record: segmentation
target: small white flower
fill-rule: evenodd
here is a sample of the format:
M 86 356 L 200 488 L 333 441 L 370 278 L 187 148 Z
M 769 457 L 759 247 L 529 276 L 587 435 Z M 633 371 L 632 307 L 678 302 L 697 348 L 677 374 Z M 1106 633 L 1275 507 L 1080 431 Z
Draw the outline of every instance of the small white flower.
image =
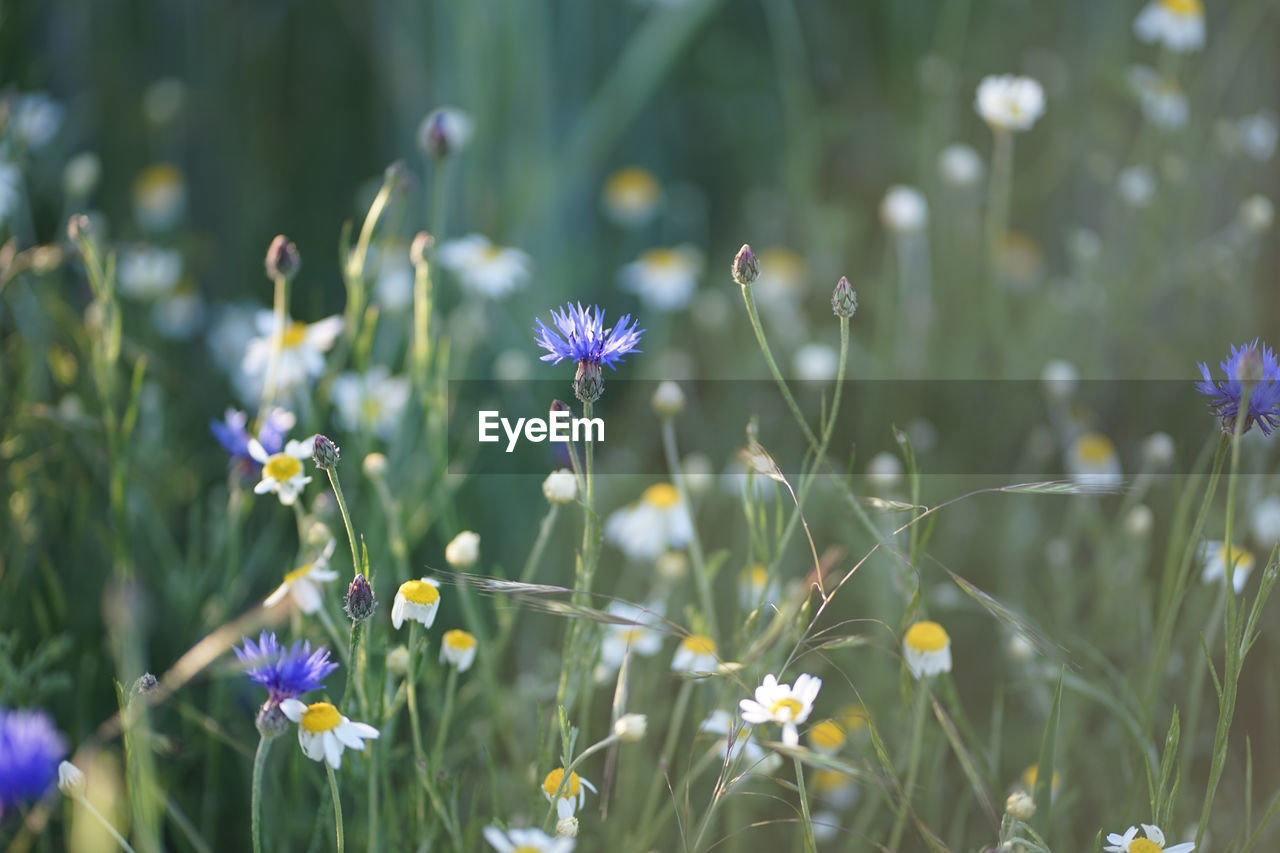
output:
M 1262 111 L 1255 114 L 1243 117 L 1236 124 L 1236 135 L 1239 146 L 1247 155 L 1259 162 L 1266 162 L 1274 155 L 1280 133 L 1274 114 L 1268 111 Z
M 604 185 L 601 198 L 603 210 L 615 223 L 625 228 L 640 228 L 652 221 L 659 209 L 662 198 L 662 189 L 656 177 L 650 172 L 642 168 L 632 166 L 620 169 L 609 176 Z
M 1126 77 L 1130 89 L 1138 99 L 1144 117 L 1155 126 L 1165 129 L 1177 129 L 1186 125 L 1190 113 L 1187 97 L 1175 79 L 1164 76 L 1147 66 L 1135 65 L 1126 69 Z
M 943 627 L 935 621 L 917 621 L 910 626 L 904 636 L 903 645 L 906 664 L 913 677 L 917 679 L 951 671 L 952 665 L 949 636 Z
M 1117 450 L 1111 440 L 1099 432 L 1083 432 L 1072 441 L 1065 458 L 1067 473 L 1076 484 L 1088 488 L 1099 488 L 1103 489 L 1119 487 L 1124 482 Z
M 647 488 L 639 500 L 611 514 L 605 523 L 605 539 L 623 551 L 629 559 L 639 562 L 654 561 L 666 550 L 685 548 L 693 533 L 690 515 L 676 488 L 669 483 L 658 483 Z
M 274 493 L 278 495 L 281 504 L 288 506 L 294 503 L 305 485 L 311 481 L 311 477 L 305 475 L 303 460 L 311 459 L 314 440 L 314 436 L 304 441 L 289 440 L 281 453 L 268 454 L 256 438 L 249 438 L 248 447 L 250 456 L 262 466 L 262 480 L 253 488 L 256 494 Z
M 774 722 L 783 727 L 783 743 L 789 746 L 796 746 L 799 742 L 797 724 L 804 722 L 811 712 L 822 683 L 821 679 L 807 674 L 800 674 L 793 685 L 779 683 L 773 674 L 768 674 L 755 690 L 754 699 L 742 699 L 739 704 L 742 717 L 745 722 L 755 724 Z
M 1140 540 L 1149 535 L 1154 523 L 1154 512 L 1144 504 L 1138 504 L 1132 508 L 1126 516 L 1124 522 L 1125 531 L 1132 538 Z
M 334 379 L 331 391 L 331 398 L 337 410 L 338 423 L 346 430 L 353 432 L 368 430 L 384 440 L 390 440 L 400 425 L 403 413 L 411 395 L 411 384 L 407 377 L 391 376 L 388 367 L 376 364 L 362 375 L 346 371 Z
M 132 199 L 135 218 L 143 229 L 149 231 L 162 231 L 173 227 L 185 212 L 187 196 L 185 179 L 181 170 L 172 164 L 160 163 L 145 168 L 134 181 Z
M 391 615 L 394 628 L 399 629 L 406 618 L 417 621 L 429 629 L 433 623 L 440 603 L 439 583 L 433 579 L 423 578 L 405 582 L 399 588 L 394 600 Z
M 457 569 L 468 569 L 476 563 L 479 557 L 480 539 L 479 535 L 472 531 L 461 531 L 447 545 L 444 552 L 446 561 L 453 567 Z
M 1102 849 L 1108 853 L 1193 853 L 1196 844 L 1187 842 L 1165 847 L 1165 837 L 1162 831 L 1155 825 L 1141 824 L 1145 838 L 1137 839 L 1138 827 L 1130 826 L 1123 835 L 1112 833 L 1107 836 L 1108 845 Z
M 637 294 L 646 307 L 659 312 L 672 312 L 680 310 L 688 305 L 697 288 L 697 282 L 703 267 L 702 254 L 690 245 L 671 248 L 655 248 L 642 253 L 637 260 L 622 267 L 619 273 L 619 283 L 623 290 Z
M 564 818 L 558 818 L 556 826 L 556 838 L 574 839 L 578 836 L 580 828 L 578 818 L 571 816 Z
M 151 300 L 167 295 L 177 286 L 183 271 L 183 258 L 178 250 L 146 246 L 137 246 L 120 252 L 117 270 L 117 278 L 121 293 L 132 298 Z
M 459 152 L 466 147 L 473 135 L 474 129 L 474 121 L 466 112 L 454 107 L 442 107 L 431 112 L 422 121 L 418 130 L 418 143 L 420 148 L 431 156 L 440 157 Z
M 531 275 L 532 262 L 528 254 L 519 249 L 496 246 L 486 237 L 475 233 L 443 243 L 438 252 L 440 263 L 457 277 L 464 289 L 473 294 L 499 300 L 524 287 Z
M 1023 131 L 1030 129 L 1043 113 L 1045 108 L 1044 92 L 1040 83 L 1030 77 L 1010 75 L 984 77 L 977 90 L 975 104 L 978 113 L 994 130 Z
M 62 124 L 64 107 L 44 92 L 34 92 L 14 97 L 9 106 L 9 124 L 15 136 L 29 149 L 40 149 L 51 140 Z
M 291 390 L 321 376 L 325 370 L 324 353 L 331 349 L 343 327 L 343 318 L 335 315 L 310 324 L 300 323 L 286 317 L 283 330 L 277 330 L 272 310 L 260 310 L 255 317 L 257 336 L 250 339 L 246 345 L 241 366 L 241 391 L 250 399 L 256 399 L 260 394 L 271 366 L 275 341 L 279 340 L 279 352 L 275 375 L 276 387 L 282 391 Z
M 1040 378 L 1046 397 L 1051 401 L 1057 403 L 1064 403 L 1070 400 L 1074 395 L 1079 377 L 1075 365 L 1060 358 L 1047 362 L 1041 372 Z
M 608 625 L 601 646 L 601 667 L 598 675 L 607 675 L 617 671 L 628 653 L 648 657 L 660 651 L 662 643 L 662 635 L 652 627 L 660 623 L 660 607 L 656 606 L 648 609 L 624 602 L 610 602 L 608 613 L 623 622 Z
M 1263 551 L 1270 551 L 1280 540 L 1280 496 L 1273 495 L 1265 498 L 1254 505 L 1251 514 L 1251 523 L 1254 540 Z
M 1140 165 L 1123 168 L 1117 177 L 1117 189 L 1123 201 L 1133 207 L 1138 208 L 1146 207 L 1151 201 L 1154 196 L 1156 188 L 1156 177 L 1150 168 Z
M 646 715 L 634 713 L 626 713 L 615 722 L 614 729 L 616 735 L 624 742 L 637 742 L 643 739 L 647 732 L 647 719 Z
M 375 254 L 370 263 L 376 270 L 376 274 L 372 294 L 375 301 L 385 310 L 394 312 L 406 310 L 412 306 L 414 295 L 415 274 L 410 258 L 408 246 L 397 240 L 389 240 L 377 248 Z
M 329 568 L 329 561 L 336 547 L 336 541 L 330 538 L 322 551 L 312 562 L 304 564 L 286 574 L 282 583 L 264 602 L 264 607 L 273 607 L 288 597 L 292 598 L 299 611 L 308 614 L 316 613 L 323 606 L 323 596 L 319 585 L 336 580 L 339 574 L 336 570 Z
M 585 793 L 587 789 L 597 793 L 595 786 L 587 780 L 582 778 L 576 772 L 570 771 L 568 783 L 564 783 L 564 791 L 560 790 L 564 776 L 564 768 L 555 768 L 545 777 L 542 787 L 544 797 L 550 802 L 555 800 L 557 814 L 560 819 L 574 816 L 575 812 L 583 807 L 585 800 Z
M 63 190 L 71 199 L 86 199 L 97 186 L 101 176 L 102 164 L 98 155 L 94 152 L 86 151 L 73 156 L 64 167 L 62 177 Z
M 826 754 L 833 754 L 839 752 L 847 742 L 847 734 L 844 727 L 838 720 L 828 719 L 819 722 L 808 729 L 806 736 L 809 746 L 816 751 Z
M 538 828 L 517 828 L 505 832 L 495 826 L 490 825 L 483 828 L 484 839 L 499 853 L 572 853 L 576 841 L 571 837 L 563 837 L 551 838 Z
M 1161 43 L 1172 52 L 1191 52 L 1203 47 L 1205 40 L 1205 26 L 1203 6 L 1201 0 L 1152 0 L 1140 11 L 1133 24 L 1134 34 L 1144 43 Z
M 477 641 L 475 636 L 465 631 L 458 629 L 453 629 L 443 634 L 440 657 L 442 663 L 449 663 L 456 667 L 459 673 L 464 672 L 472 666 L 477 653 Z
M 294 698 L 280 702 L 280 709 L 288 719 L 299 724 L 299 742 L 305 756 L 317 762 L 325 759 L 335 770 L 341 767 L 342 754 L 345 748 L 363 751 L 366 740 L 379 738 L 379 730 L 367 724 L 352 721 L 327 702 L 319 702 L 308 705 Z
M 682 411 L 685 405 L 685 396 L 679 384 L 673 381 L 665 380 L 659 384 L 652 398 L 651 403 L 656 413 L 661 417 L 674 417 Z
M 84 773 L 69 761 L 64 760 L 59 764 L 57 772 L 57 785 L 62 794 L 71 798 L 78 798 L 84 796 L 86 785 L 86 781 Z
M 19 208 L 23 194 L 23 179 L 21 169 L 14 164 L 0 161 L 0 224 L 8 220 Z
M 1268 198 L 1259 194 L 1254 194 L 1243 200 L 1239 208 L 1238 219 L 1245 229 L 1254 234 L 1261 234 L 1270 228 L 1274 220 L 1274 206 Z
M 806 343 L 795 352 L 792 362 L 793 372 L 797 379 L 808 381 L 830 382 L 838 376 L 839 356 L 833 348 L 824 344 L 814 343 Z
M 545 497 L 551 504 L 560 505 L 566 505 L 573 502 L 577 495 L 577 478 L 571 470 L 562 468 L 550 473 L 542 484 L 542 491 Z
M 924 229 L 928 221 L 928 205 L 923 195 L 915 188 L 903 185 L 897 185 L 889 188 L 881 203 L 879 210 L 882 223 L 891 231 L 901 234 L 915 233 Z
M 756 563 L 743 569 L 739 577 L 739 592 L 740 604 L 745 611 L 750 611 L 764 605 L 776 603 L 780 597 L 780 584 L 777 579 L 770 580 L 766 566 L 761 563 Z
M 1238 547 L 1229 550 L 1223 541 L 1207 541 L 1202 543 L 1199 549 L 1199 559 L 1203 568 L 1201 578 L 1204 583 L 1222 583 L 1226 577 L 1229 564 L 1233 559 L 1235 564 L 1232 579 L 1233 588 L 1237 594 L 1242 591 L 1255 564 L 1255 559 L 1253 553 Z
M 710 636 L 692 634 L 682 639 L 673 658 L 671 666 L 672 670 L 687 674 L 707 674 L 715 672 L 719 662 L 716 654 L 718 646 Z
M 895 488 L 901 480 L 903 473 L 903 466 L 898 457 L 888 452 L 882 452 L 877 454 L 869 461 L 867 469 L 867 479 L 876 489 L 887 490 Z
M 1157 431 L 1148 436 L 1143 442 L 1142 451 L 1144 460 L 1147 465 L 1156 468 L 1166 468 L 1174 463 L 1176 452 L 1176 447 L 1173 438 L 1168 434 L 1162 431 Z
M 956 187 L 972 187 L 980 183 L 984 175 L 985 167 L 980 155 L 971 146 L 961 143 L 956 143 L 946 147 L 939 155 L 938 164 L 939 172 L 944 181 Z

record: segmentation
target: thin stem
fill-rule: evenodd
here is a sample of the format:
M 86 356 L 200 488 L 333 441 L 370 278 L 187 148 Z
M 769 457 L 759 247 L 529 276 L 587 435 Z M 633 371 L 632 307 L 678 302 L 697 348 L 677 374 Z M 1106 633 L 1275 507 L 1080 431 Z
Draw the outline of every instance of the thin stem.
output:
M 442 766 L 443 751 L 447 738 L 455 701 L 458 672 L 457 666 L 451 666 L 447 678 L 444 705 L 437 728 L 437 734 L 432 753 L 433 762 L 434 766 Z
M 818 441 L 790 391 L 777 366 L 765 337 L 759 318 L 751 285 L 745 285 L 741 288 L 748 315 L 759 345 L 769 368 L 793 416 L 801 427 L 808 443 L 812 446 L 816 446 Z
M 339 791 L 335 772 L 332 766 L 326 760 L 325 765 L 332 797 L 334 810 L 336 842 L 336 849 L 339 853 L 343 853 L 345 848 L 342 811 Z
M 420 721 L 417 702 L 416 679 L 417 675 L 418 641 L 417 637 L 418 623 L 411 619 L 409 626 L 409 634 L 408 649 L 409 653 L 408 672 L 406 676 L 406 696 L 409 713 L 415 762 L 419 772 L 425 775 L 427 765 L 422 743 Z M 425 804 L 422 798 L 422 786 L 414 786 L 415 815 L 417 819 L 419 836 L 424 831 L 426 818 Z
M 352 522 L 336 471 L 336 467 L 330 467 L 325 469 L 334 492 L 348 537 L 353 563 L 353 576 L 361 574 L 361 564 Z
M 707 632 L 716 643 L 720 642 L 719 633 L 711 585 L 697 528 L 691 522 L 689 550 L 693 565 L 693 573 L 699 599 L 707 627 Z M 674 422 L 672 417 L 663 417 L 662 422 L 662 439 L 667 465 L 685 511 L 692 517 L 692 506 L 677 449 Z
M 1000 258 L 1009 220 L 1011 200 L 1013 160 L 1013 132 L 1006 129 L 995 129 L 989 190 L 987 202 L 986 237 L 988 258 L 987 295 L 987 310 L 991 340 L 1006 341 L 1007 320 L 1001 291 L 1000 272 Z
M 76 801 L 88 811 L 108 832 L 120 847 L 128 853 L 135 853 L 134 849 L 129 843 L 116 829 L 106 817 L 98 810 L 93 805 L 84 795 L 76 797 Z
M 922 748 L 925 713 L 927 705 L 928 690 L 923 681 L 916 681 L 916 694 L 908 759 L 907 774 L 903 790 L 903 798 L 887 845 L 888 849 L 897 849 L 906 825 L 907 817 L 911 810 L 910 801 L 918 771 Z
M 258 418 L 259 426 L 269 408 L 276 402 L 279 364 L 283 350 L 283 345 L 286 328 L 288 278 L 281 275 L 274 278 L 273 317 L 273 331 L 269 361 Z
M 696 683 L 691 679 L 685 681 L 678 694 L 668 729 L 657 773 L 654 774 L 645 801 L 640 825 L 645 828 L 652 823 L 666 776 L 667 769 L 670 765 L 687 710 L 692 691 Z
M 261 824 L 262 776 L 265 763 L 273 739 L 263 736 L 260 740 L 256 750 L 252 770 L 251 795 L 251 816 L 252 840 L 254 853 L 261 853 Z
M 809 853 L 815 853 L 816 845 L 805 785 L 803 767 L 798 757 L 793 759 L 802 818 L 805 850 Z

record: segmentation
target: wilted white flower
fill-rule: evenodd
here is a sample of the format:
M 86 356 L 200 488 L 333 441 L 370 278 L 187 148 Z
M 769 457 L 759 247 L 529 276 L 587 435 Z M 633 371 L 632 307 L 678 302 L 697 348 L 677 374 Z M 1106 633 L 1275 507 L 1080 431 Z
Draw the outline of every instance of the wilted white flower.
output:
M 739 704 L 743 720 L 750 724 L 777 723 L 783 727 L 783 743 L 789 746 L 796 746 L 799 742 L 797 725 L 807 719 L 822 685 L 821 679 L 808 674 L 798 676 L 794 685 L 779 683 L 773 674 L 768 674 L 756 689 L 753 699 L 742 699 Z
M 439 248 L 438 255 L 441 264 L 457 276 L 464 289 L 473 294 L 499 300 L 524 287 L 531 275 L 532 262 L 528 254 L 519 249 L 494 245 L 487 237 L 474 233 L 445 243 Z
M 939 623 L 931 621 L 917 621 L 910 626 L 904 635 L 903 644 L 905 661 L 910 672 L 917 679 L 951 671 L 952 665 L 949 635 Z
M 467 569 L 474 565 L 478 559 L 479 555 L 480 538 L 478 534 L 472 531 L 461 531 L 448 544 L 445 549 L 445 559 L 453 567 L 459 569 Z
M 984 121 L 995 130 L 1022 131 L 1029 130 L 1043 113 L 1045 108 L 1044 91 L 1039 82 L 1029 77 L 1010 75 L 984 77 L 976 92 L 975 108 Z
M 582 808 L 585 802 L 585 790 L 589 789 L 596 794 L 596 787 L 587 780 L 580 777 L 576 772 L 570 771 L 568 783 L 564 783 L 564 768 L 555 768 L 545 778 L 541 789 L 549 803 L 554 799 L 558 817 L 562 819 L 573 816 L 577 810 Z M 562 783 L 565 790 L 561 791 Z
M 352 721 L 327 702 L 319 702 L 308 705 L 294 698 L 289 698 L 280 702 L 280 709 L 288 719 L 299 724 L 299 742 L 305 756 L 315 761 L 326 761 L 335 769 L 340 768 L 343 751 L 347 748 L 363 751 L 365 740 L 379 738 L 379 731 L 368 724 Z
M 663 312 L 679 311 L 688 305 L 697 288 L 697 282 L 703 267 L 702 255 L 695 247 L 685 245 L 672 248 L 656 248 L 645 251 L 637 260 L 622 267 L 619 272 L 619 284 L 623 290 L 636 294 L 647 308 Z
M 146 246 L 138 246 L 121 251 L 118 262 L 117 277 L 121 294 L 135 298 L 149 300 L 168 295 L 177 285 L 183 273 L 183 259 L 179 250 Z
M 982 180 L 985 169 L 983 161 L 975 149 L 965 143 L 954 143 L 943 149 L 938 158 L 939 173 L 946 183 L 959 187 L 969 187 L 977 185 Z
M 1203 47 L 1205 39 L 1205 26 L 1203 6 L 1201 0 L 1151 0 L 1139 13 L 1133 24 L 1135 34 L 1139 40 L 1145 43 L 1161 43 L 1172 52 L 1191 52 Z
M 344 372 L 335 378 L 331 390 L 331 398 L 337 411 L 338 422 L 344 429 L 352 432 L 368 431 L 385 440 L 390 440 L 400 425 L 403 413 L 411 394 L 411 383 L 407 377 L 393 377 L 385 365 L 375 365 L 363 374 Z
M 456 667 L 459 673 L 464 672 L 472 666 L 477 653 L 477 640 L 475 636 L 463 630 L 453 629 L 444 633 L 442 638 L 440 662 L 451 664 Z
M 692 523 L 688 510 L 677 489 L 669 483 L 658 483 L 647 488 L 639 500 L 610 514 L 605 525 L 605 539 L 620 549 L 631 559 L 637 561 L 654 561 L 667 549 L 686 547 L 692 536 Z
M 880 218 L 885 227 L 891 231 L 899 233 L 914 233 L 924 229 L 928 220 L 928 205 L 923 195 L 915 188 L 903 185 L 897 185 L 889 188 L 880 205 Z
M 661 187 L 656 177 L 648 170 L 633 166 L 620 169 L 609 176 L 604 185 L 601 198 L 603 210 L 617 224 L 626 228 L 639 228 L 651 222 L 658 211 L 662 197 Z

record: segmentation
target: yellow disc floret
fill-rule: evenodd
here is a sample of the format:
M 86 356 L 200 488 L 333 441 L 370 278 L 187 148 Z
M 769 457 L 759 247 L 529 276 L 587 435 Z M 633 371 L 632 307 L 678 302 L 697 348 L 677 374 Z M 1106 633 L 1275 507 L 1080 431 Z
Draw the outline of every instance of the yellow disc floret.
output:
M 1161 5 L 1168 11 L 1176 15 L 1185 16 L 1199 16 L 1203 14 L 1203 7 L 1202 0 L 1161 0 Z
M 1128 849 L 1129 853 L 1162 853 L 1163 847 L 1150 839 L 1142 838 L 1132 840 L 1129 844 Z
M 147 167 L 138 175 L 135 185 L 136 192 L 145 194 L 157 191 L 164 191 L 181 184 L 183 180 L 182 173 L 176 166 L 166 163 L 161 163 Z
M 1230 566 L 1233 559 L 1235 560 L 1235 571 L 1240 572 L 1250 572 L 1254 565 L 1254 557 L 1251 552 L 1240 548 L 1230 549 L 1225 544 L 1220 548 L 1219 556 L 1225 572 L 1226 567 Z
M 907 646 L 918 652 L 933 652 L 940 651 L 948 646 L 949 638 L 944 628 L 938 623 L 931 621 L 921 621 L 913 624 L 907 631 L 904 639 Z
M 647 170 L 637 167 L 627 167 L 617 171 L 610 176 L 605 187 L 605 193 L 610 202 L 615 205 L 638 204 L 652 204 L 657 198 L 659 191 L 659 184 L 655 177 Z
M 281 346 L 286 349 L 291 349 L 299 347 L 305 340 L 307 330 L 305 324 L 296 322 L 292 322 L 285 329 L 281 337 Z
M 410 580 L 401 585 L 399 592 L 408 602 L 424 605 L 435 604 L 439 599 L 439 592 L 436 586 L 425 581 L 417 580 Z
M 788 713 L 785 719 L 794 719 L 803 709 L 802 703 L 797 699 L 790 697 L 785 697 L 774 702 L 770 709 L 770 714 L 775 718 L 780 717 L 784 711 Z
M 341 722 L 341 716 L 335 706 L 326 702 L 318 702 L 310 705 L 303 714 L 300 723 L 305 730 L 312 733 L 318 733 L 335 729 Z
M 679 503 L 679 494 L 675 487 L 668 483 L 658 483 L 647 488 L 641 497 L 643 502 L 660 509 L 667 509 Z
M 263 475 L 278 482 L 287 482 L 302 472 L 301 462 L 297 458 L 285 454 L 273 454 L 263 465 Z
M 542 787 L 548 797 L 554 797 L 560 789 L 564 773 L 564 768 L 556 768 L 547 774 Z M 569 772 L 569 782 L 561 793 L 561 797 L 574 798 L 579 796 L 581 789 L 580 780 L 577 772 Z
M 443 644 L 453 649 L 464 651 L 472 648 L 476 646 L 477 642 L 476 638 L 471 634 L 461 629 L 452 629 L 444 634 L 442 640 Z
M 811 728 L 808 733 L 809 740 L 814 747 L 823 750 L 836 750 L 843 746 L 846 741 L 846 735 L 842 726 L 834 720 L 824 720 Z
M 1108 437 L 1096 432 L 1087 432 L 1078 437 L 1075 444 L 1076 453 L 1081 461 L 1088 464 L 1099 464 L 1107 462 L 1116 456 L 1116 447 Z
M 682 647 L 695 654 L 702 655 L 711 655 L 715 654 L 717 648 L 715 642 L 710 637 L 703 635 L 691 635 L 682 641 Z

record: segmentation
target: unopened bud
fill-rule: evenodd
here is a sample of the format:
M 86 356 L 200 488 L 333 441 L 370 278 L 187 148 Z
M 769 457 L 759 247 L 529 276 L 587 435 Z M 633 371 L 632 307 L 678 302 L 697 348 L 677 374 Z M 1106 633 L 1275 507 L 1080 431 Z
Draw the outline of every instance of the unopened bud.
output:
M 747 286 L 753 283 L 759 276 L 759 261 L 747 243 L 743 245 L 733 259 L 731 266 L 731 273 L 735 282 L 742 286 Z
M 281 234 L 275 237 L 268 248 L 265 260 L 266 275 L 273 280 L 282 278 L 287 281 L 292 279 L 300 269 L 301 260 L 296 245 Z
M 652 398 L 652 405 L 655 411 L 660 417 L 667 418 L 676 416 L 683 410 L 685 403 L 685 397 L 679 385 L 672 381 L 668 380 L 660 383 Z
M 833 312 L 837 317 L 848 318 L 853 316 L 857 308 L 857 298 L 856 293 L 847 278 L 842 276 L 837 283 L 833 291 L 831 304 Z
M 448 544 L 445 549 L 445 559 L 453 567 L 457 569 L 468 569 L 476 563 L 479 557 L 480 538 L 478 534 L 472 531 L 463 531 L 456 535 Z
M 552 505 L 565 505 L 573 502 L 577 496 L 577 478 L 571 470 L 562 468 L 550 473 L 544 481 L 542 487 L 543 495 Z
M 132 691 L 134 695 L 140 695 L 152 691 L 158 684 L 158 680 L 154 674 L 148 672 L 143 674 L 134 684 Z
M 627 713 L 618 719 L 614 726 L 615 733 L 623 742 L 638 742 L 645 737 L 647 730 L 647 715 L 632 713 Z
M 386 472 L 388 465 L 387 457 L 383 454 L 378 452 L 368 453 L 364 459 L 362 465 L 362 469 L 366 476 L 375 479 L 382 477 Z
M 340 457 L 340 450 L 330 439 L 323 435 L 317 434 L 314 439 L 313 446 L 313 463 L 321 470 L 330 471 L 335 467 Z
M 72 763 L 64 760 L 59 764 L 57 773 L 58 787 L 61 793 L 70 798 L 78 798 L 85 795 L 86 781 L 84 773 Z
M 424 119 L 419 128 L 419 144 L 425 153 L 438 160 L 446 157 L 463 149 L 471 137 L 473 126 L 471 118 L 459 109 L 446 107 L 433 111 Z
M 1006 805 L 1006 812 L 1015 819 L 1024 822 L 1029 820 L 1036 814 L 1036 808 L 1034 800 L 1030 795 L 1023 791 L 1016 791 L 1007 798 Z
M 550 413 L 563 412 L 571 412 L 570 408 L 566 402 L 556 399 L 551 402 L 550 409 Z
M 582 403 L 594 403 L 604 394 L 604 383 L 601 365 L 597 362 L 585 361 L 580 361 L 573 385 L 575 395 Z
M 68 226 L 68 236 L 74 242 L 79 242 L 91 238 L 93 231 L 91 220 L 86 214 L 76 214 L 69 219 Z
M 416 234 L 410 246 L 410 258 L 414 267 L 417 268 L 427 264 L 428 260 L 427 255 L 433 247 L 435 242 L 434 237 L 429 233 L 425 231 L 421 231 Z
M 577 818 L 573 816 L 566 816 L 568 817 L 559 818 L 556 825 L 556 834 L 558 838 L 576 838 L 579 830 L 579 822 Z
M 255 717 L 255 726 L 261 737 L 265 739 L 272 739 L 286 732 L 290 726 L 290 722 L 281 709 L 278 703 L 273 701 L 268 701 L 262 705 Z
M 392 675 L 403 676 L 408 672 L 410 658 L 407 646 L 401 645 L 390 650 L 386 655 L 386 668 Z
M 350 619 L 357 623 L 368 619 L 375 611 L 377 603 L 372 588 L 362 572 L 354 577 L 348 588 L 344 605 L 344 609 Z

